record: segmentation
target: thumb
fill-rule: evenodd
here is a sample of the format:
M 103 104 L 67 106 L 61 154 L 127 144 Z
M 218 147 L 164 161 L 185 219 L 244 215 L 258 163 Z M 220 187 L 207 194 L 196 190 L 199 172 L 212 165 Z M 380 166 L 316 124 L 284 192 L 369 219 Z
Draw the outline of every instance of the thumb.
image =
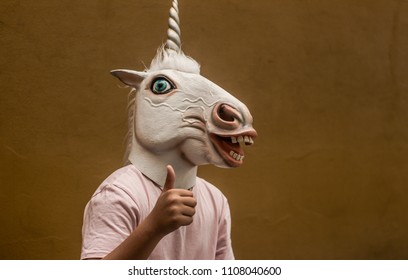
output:
M 167 165 L 167 174 L 165 183 L 163 188 L 163 192 L 165 192 L 169 190 L 174 188 L 174 185 L 176 177 L 175 172 L 172 166 L 171 165 Z

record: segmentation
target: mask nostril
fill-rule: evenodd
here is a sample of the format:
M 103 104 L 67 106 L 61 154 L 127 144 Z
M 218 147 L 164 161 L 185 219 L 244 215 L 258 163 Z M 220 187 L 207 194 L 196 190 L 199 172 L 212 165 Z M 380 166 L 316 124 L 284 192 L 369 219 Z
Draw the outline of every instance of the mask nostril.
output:
M 233 122 L 235 119 L 235 115 L 233 111 L 227 106 L 225 104 L 221 104 L 223 105 L 220 105 L 217 111 L 217 115 L 220 116 L 218 117 L 224 121 L 229 122 Z

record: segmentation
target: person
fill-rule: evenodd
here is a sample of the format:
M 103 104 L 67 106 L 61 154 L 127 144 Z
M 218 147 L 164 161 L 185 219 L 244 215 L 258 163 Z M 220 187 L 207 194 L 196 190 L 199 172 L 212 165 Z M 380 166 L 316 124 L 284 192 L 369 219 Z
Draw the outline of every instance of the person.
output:
M 212 164 L 219 167 L 234 168 L 242 165 L 244 156 L 243 145 L 252 145 L 257 134 L 252 125 L 253 119 L 247 107 L 238 99 L 200 74 L 200 65 L 193 59 L 182 52 L 181 45 L 178 12 L 178 1 L 174 0 L 170 12 L 168 35 L 167 43 L 159 50 L 148 69 L 141 71 L 122 69 L 114 70 L 110 72 L 127 86 L 131 87 L 133 96 L 129 103 L 129 129 L 125 159 L 128 164 L 114 172 L 99 186 L 85 208 L 82 232 L 83 237 L 81 259 L 235 259 L 231 243 L 231 217 L 228 201 L 219 189 L 197 176 L 197 169 L 199 165 Z
M 218 189 L 201 178 L 197 178 L 196 185 L 190 190 L 173 188 L 176 176 L 171 165 L 167 166 L 167 176 L 163 188 L 147 178 L 131 164 L 115 172 L 104 181 L 96 191 L 87 205 L 84 216 L 82 259 L 234 259 L 230 235 L 231 220 L 229 207 L 226 198 Z

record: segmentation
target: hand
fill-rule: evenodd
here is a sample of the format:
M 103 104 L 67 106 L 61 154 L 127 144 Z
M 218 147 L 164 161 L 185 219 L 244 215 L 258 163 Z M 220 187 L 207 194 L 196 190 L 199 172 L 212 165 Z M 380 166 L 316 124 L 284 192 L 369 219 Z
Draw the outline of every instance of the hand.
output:
M 153 225 L 157 232 L 163 235 L 166 235 L 182 226 L 186 226 L 192 223 L 195 212 L 196 200 L 193 196 L 192 191 L 181 189 L 174 189 L 174 184 L 176 176 L 173 167 L 169 165 L 167 167 L 167 175 L 164 187 L 163 188 L 162 193 L 159 197 L 153 209 L 148 218 Z

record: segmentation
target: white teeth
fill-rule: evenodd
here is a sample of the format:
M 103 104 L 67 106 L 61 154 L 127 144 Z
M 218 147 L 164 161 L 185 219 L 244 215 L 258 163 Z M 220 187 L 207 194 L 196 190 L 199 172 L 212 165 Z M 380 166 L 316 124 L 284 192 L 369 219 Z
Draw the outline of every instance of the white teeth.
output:
M 234 144 L 238 143 L 241 144 L 245 143 L 246 145 L 250 145 L 254 143 L 254 141 L 252 137 L 248 136 L 231 136 L 230 138 L 232 143 Z
M 243 155 L 239 155 L 239 154 L 234 152 L 234 151 L 231 150 L 229 154 L 230 154 L 230 156 L 239 161 L 242 161 L 244 157 Z
M 254 139 L 253 141 L 252 137 L 248 136 L 245 136 L 245 143 L 246 145 L 250 145 L 254 143 Z

